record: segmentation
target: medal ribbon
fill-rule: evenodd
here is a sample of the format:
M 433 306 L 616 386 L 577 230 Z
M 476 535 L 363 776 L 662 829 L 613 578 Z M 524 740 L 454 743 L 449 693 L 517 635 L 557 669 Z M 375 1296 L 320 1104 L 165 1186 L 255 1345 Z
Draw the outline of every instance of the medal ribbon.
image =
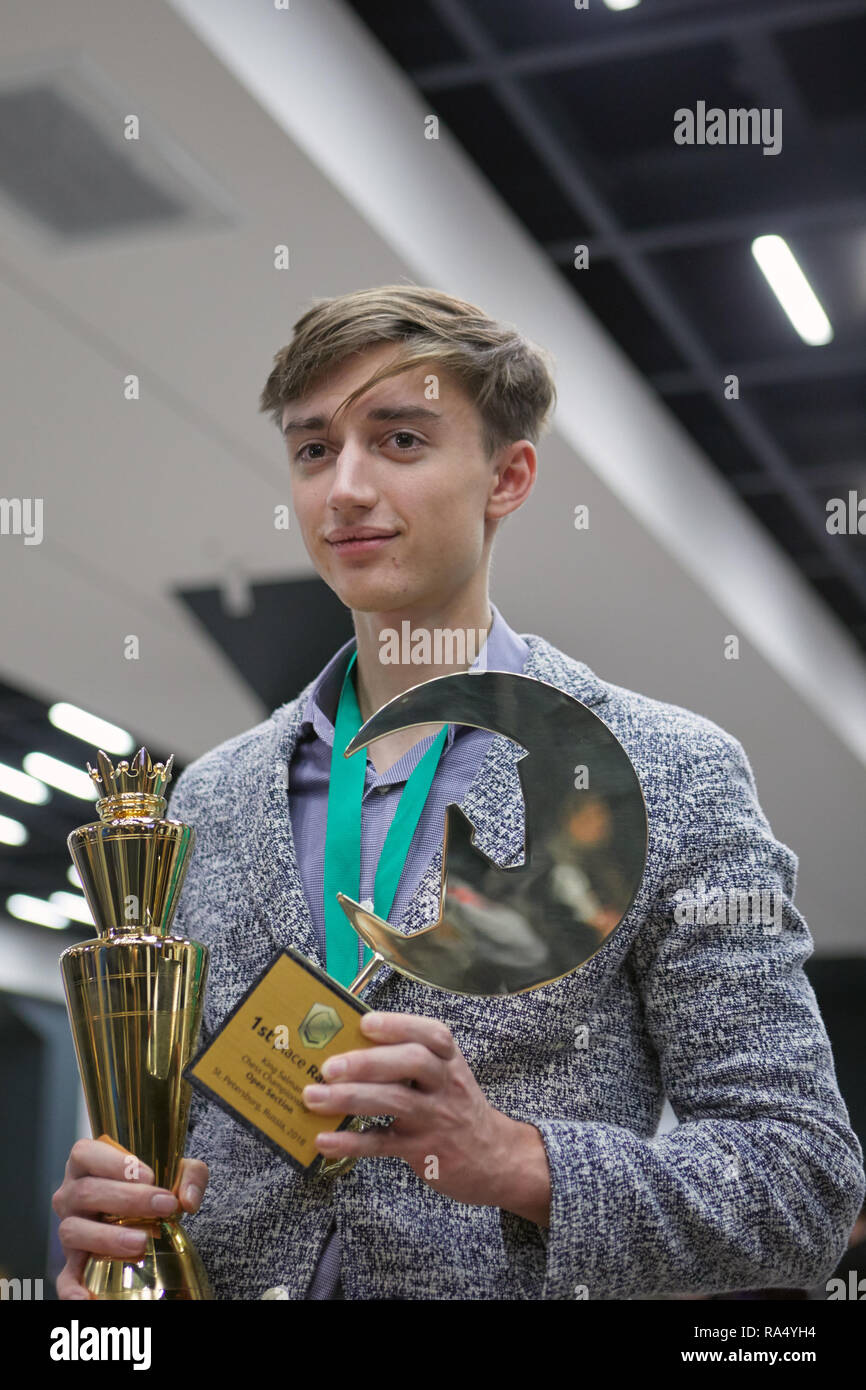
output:
M 331 977 L 347 988 L 359 973 L 358 937 L 336 898 L 338 891 L 358 901 L 360 890 L 361 841 L 361 811 L 366 771 L 366 754 L 344 758 L 343 751 L 363 724 L 351 672 L 358 652 L 354 651 L 346 668 L 336 718 L 329 785 L 324 872 L 324 903 L 326 938 L 326 968 Z M 414 833 L 420 819 L 448 732 L 447 723 L 406 781 L 377 865 L 374 888 L 374 913 L 387 921 Z M 365 943 L 363 950 L 363 965 L 373 957 Z

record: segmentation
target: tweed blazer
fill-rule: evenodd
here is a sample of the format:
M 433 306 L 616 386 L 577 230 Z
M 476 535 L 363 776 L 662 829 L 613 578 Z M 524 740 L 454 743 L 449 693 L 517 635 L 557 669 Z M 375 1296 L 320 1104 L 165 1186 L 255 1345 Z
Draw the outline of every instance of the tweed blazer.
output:
M 813 950 L 809 928 L 793 904 L 798 858 L 774 836 L 758 802 L 752 770 L 740 742 L 706 717 L 608 683 L 538 635 L 523 634 L 530 649 L 524 673 L 559 687 L 597 712 L 625 747 L 641 781 L 649 818 L 648 860 L 640 890 L 621 926 L 583 968 L 551 984 L 511 998 L 467 997 L 420 985 L 383 966 L 363 996 L 374 1008 L 434 1016 L 447 1023 L 492 1106 L 539 1129 L 549 1162 L 552 1196 L 549 1229 L 495 1207 L 460 1203 L 436 1191 L 399 1158 L 363 1158 L 342 1178 L 309 1180 L 212 1102 L 193 1094 L 187 1154 L 206 1160 L 211 1175 L 200 1211 L 186 1221 L 219 1299 L 257 1299 L 276 1286 L 289 1299 L 304 1299 L 333 1218 L 343 1247 L 341 1274 L 346 1299 L 502 1300 L 637 1298 L 672 1292 L 815 1286 L 831 1276 L 864 1197 L 863 1155 L 838 1089 L 830 1045 L 803 963 Z M 288 944 L 323 966 L 294 851 L 287 797 L 287 774 L 310 684 L 266 720 L 189 764 L 174 789 L 168 814 L 195 826 L 197 841 L 178 909 L 177 928 L 212 951 L 202 1036 L 206 1042 L 274 954 Z M 482 850 L 504 867 L 523 859 L 524 808 L 516 767 L 523 750 L 497 734 L 462 804 Z M 681 910 L 689 895 L 750 894 L 775 893 L 779 918 Z M 399 925 L 408 935 L 438 916 L 442 851 L 440 845 Z M 657 1134 L 665 1095 L 680 1122 L 672 1132 Z

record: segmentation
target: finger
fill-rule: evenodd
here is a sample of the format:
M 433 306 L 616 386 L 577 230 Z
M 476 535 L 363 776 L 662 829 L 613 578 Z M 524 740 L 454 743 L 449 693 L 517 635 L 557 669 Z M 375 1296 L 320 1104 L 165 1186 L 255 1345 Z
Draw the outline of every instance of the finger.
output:
M 418 1015 L 385 1012 L 381 1013 L 370 1012 L 362 1016 L 360 1027 L 362 1032 L 372 1040 L 391 1043 L 421 1042 L 435 1054 L 445 1060 L 454 1056 L 457 1048 L 450 1030 L 437 1019 Z
M 191 1213 L 195 1212 L 200 1205 L 209 1177 L 209 1170 L 207 1164 L 200 1160 L 185 1158 L 182 1162 L 177 1188 L 183 1209 Z
M 61 1217 L 95 1214 L 150 1219 L 172 1215 L 178 1209 L 178 1199 L 169 1191 L 146 1184 L 121 1182 L 90 1176 L 66 1184 L 55 1208 Z
M 347 1130 L 322 1132 L 316 1135 L 315 1144 L 325 1159 L 344 1157 L 401 1156 L 405 1143 L 405 1137 L 393 1134 L 391 1127 L 378 1126 L 362 1132 Z
M 143 1183 L 153 1183 L 155 1176 L 151 1168 L 134 1155 L 101 1140 L 80 1139 L 73 1146 L 67 1164 L 67 1176 L 72 1179 L 93 1175 L 100 1177 Z
M 58 1232 L 61 1244 L 68 1257 L 77 1251 L 86 1254 L 103 1254 L 135 1260 L 143 1254 L 147 1241 L 147 1233 L 142 1230 L 70 1215 L 60 1222 Z
M 416 1119 L 422 1105 L 422 1092 L 405 1085 L 375 1085 L 360 1083 L 331 1083 L 325 1086 L 306 1086 L 303 1092 L 303 1103 L 311 1113 L 325 1115 L 389 1115 L 406 1120 Z
M 82 1281 L 84 1268 L 87 1258 L 87 1253 L 83 1251 L 74 1251 L 70 1255 L 55 1282 L 59 1300 L 68 1300 L 89 1299 L 89 1292 Z
M 383 1044 L 374 1048 L 352 1051 L 328 1058 L 321 1069 L 328 1083 L 349 1081 L 383 1082 L 415 1081 L 422 1090 L 437 1090 L 443 1083 L 446 1073 L 446 1062 L 423 1043 L 412 1042 L 400 1044 Z

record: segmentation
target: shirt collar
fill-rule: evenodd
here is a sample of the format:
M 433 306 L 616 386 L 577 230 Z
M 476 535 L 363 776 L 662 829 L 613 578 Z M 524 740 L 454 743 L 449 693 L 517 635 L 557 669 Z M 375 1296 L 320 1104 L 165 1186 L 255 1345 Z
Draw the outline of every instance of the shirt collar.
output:
M 357 648 L 357 639 L 353 636 L 334 655 L 316 678 L 307 698 L 299 732 L 301 737 L 319 736 L 332 748 L 337 705 L 348 661 Z M 522 672 L 529 650 L 528 643 L 509 626 L 496 606 L 490 601 L 492 624 L 485 641 L 470 670 L 498 670 Z M 449 724 L 445 747 L 450 748 L 456 735 L 464 731 L 464 726 Z

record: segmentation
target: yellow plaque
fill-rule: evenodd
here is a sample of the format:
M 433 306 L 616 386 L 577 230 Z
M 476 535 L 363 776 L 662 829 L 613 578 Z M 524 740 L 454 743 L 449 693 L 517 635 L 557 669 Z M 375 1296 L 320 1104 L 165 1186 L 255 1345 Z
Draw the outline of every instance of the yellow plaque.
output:
M 308 1173 L 317 1166 L 320 1154 L 315 1144 L 316 1133 L 347 1128 L 353 1117 L 313 1114 L 303 1105 L 302 1090 L 308 1084 L 322 1084 L 321 1065 L 331 1055 L 377 1045 L 361 1033 L 360 1020 L 369 1008 L 300 954 L 286 947 L 257 979 L 236 1006 L 210 1043 L 196 1055 L 183 1074 L 188 1081 L 248 1128 L 253 1129 L 297 1167 Z

